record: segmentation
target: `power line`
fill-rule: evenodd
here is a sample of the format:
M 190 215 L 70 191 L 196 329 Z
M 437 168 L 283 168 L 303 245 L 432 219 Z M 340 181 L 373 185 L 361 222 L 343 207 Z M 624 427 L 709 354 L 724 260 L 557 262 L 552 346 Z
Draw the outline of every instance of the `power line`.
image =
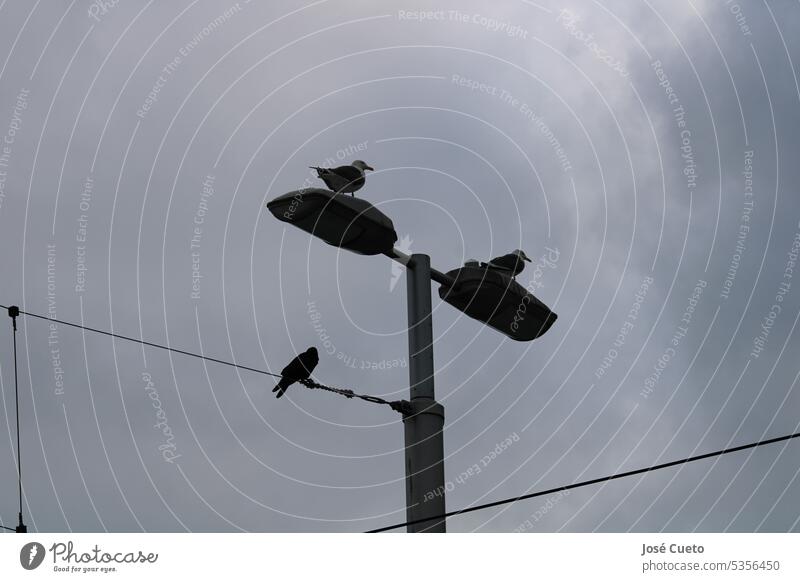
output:
M 173 352 L 229 366 L 279 378 L 282 376 L 270 372 L 215 358 L 144 340 L 145 339 L 135 338 L 83 325 L 65 321 L 34 313 L 20 310 L 19 313 L 28 316 L 84 330 L 132 342 Z M 0 308 L 4 308 L 1 304 Z
M 449 517 L 468 513 L 515 502 L 578 488 L 635 475 L 667 468 L 700 460 L 788 440 L 800 437 L 800 432 L 788 435 L 721 450 L 648 467 L 634 470 L 541 491 L 448 512 L 442 514 L 370 530 L 365 533 L 378 533 L 410 525 L 431 521 L 437 521 Z
M 19 310 L 19 314 L 92 332 L 180 354 L 256 373 L 282 379 L 280 374 L 271 373 L 267 371 L 212 357 L 164 345 L 153 342 L 79 324 L 65 321 L 30 312 Z M 401 412 L 407 411 L 404 401 L 388 401 L 379 397 L 356 393 L 348 389 L 330 387 L 309 379 L 296 381 L 311 389 L 320 389 L 342 395 L 348 398 L 357 398 L 369 402 L 388 405 L 394 410 Z M 0 309 L 7 307 L 0 305 Z

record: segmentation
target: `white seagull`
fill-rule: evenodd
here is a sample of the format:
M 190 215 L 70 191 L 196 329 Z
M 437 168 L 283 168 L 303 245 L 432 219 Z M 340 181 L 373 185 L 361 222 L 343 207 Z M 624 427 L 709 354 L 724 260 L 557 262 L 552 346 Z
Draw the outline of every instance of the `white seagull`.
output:
M 374 169 L 365 162 L 361 160 L 355 160 L 351 165 L 347 165 L 333 168 L 310 167 L 316 170 L 319 178 L 323 180 L 328 188 L 336 193 L 350 193 L 354 197 L 354 192 L 362 188 L 365 184 L 365 170 L 374 171 Z

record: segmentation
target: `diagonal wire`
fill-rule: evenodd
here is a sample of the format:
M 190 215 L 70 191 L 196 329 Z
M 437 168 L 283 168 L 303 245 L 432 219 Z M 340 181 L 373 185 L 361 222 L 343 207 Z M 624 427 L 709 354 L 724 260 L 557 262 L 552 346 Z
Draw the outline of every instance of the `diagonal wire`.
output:
M 283 377 L 279 374 L 273 373 L 260 369 L 168 346 L 149 341 L 75 323 L 65 321 L 26 311 L 20 309 L 19 314 L 96 333 L 180 354 L 256 373 L 279 378 Z M 348 398 L 357 398 L 369 402 L 388 405 L 394 410 L 401 412 L 405 410 L 403 401 L 390 401 L 374 396 L 358 394 L 351 390 L 331 387 L 321 384 L 309 379 L 297 381 L 310 389 L 320 389 L 342 395 Z M 0 305 L 3 310 L 8 308 Z
M 411 521 L 404 522 L 371 530 L 365 533 L 378 533 L 402 527 L 468 513 L 515 502 L 587 486 L 644 473 L 655 471 L 700 460 L 785 441 L 800 437 L 800 432 L 782 436 L 703 454 L 661 464 L 629 471 L 608 476 L 527 494 L 483 504 Z

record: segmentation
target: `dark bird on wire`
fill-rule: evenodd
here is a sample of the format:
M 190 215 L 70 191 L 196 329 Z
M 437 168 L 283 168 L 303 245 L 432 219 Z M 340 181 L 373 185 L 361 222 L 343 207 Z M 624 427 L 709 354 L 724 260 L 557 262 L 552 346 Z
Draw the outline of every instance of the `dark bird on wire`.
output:
M 365 170 L 374 171 L 374 169 L 365 162 L 361 160 L 355 160 L 351 165 L 347 165 L 334 168 L 330 168 L 310 167 L 316 170 L 319 178 L 323 180 L 328 188 L 336 193 L 350 193 L 354 197 L 354 192 L 362 188 L 365 184 Z
M 317 365 L 319 361 L 318 351 L 315 347 L 311 347 L 296 357 L 281 371 L 281 379 L 272 391 L 277 393 L 275 398 L 280 398 L 292 384 L 298 381 L 309 379 L 314 369 Z
M 524 261 L 531 262 L 531 259 L 527 257 L 524 251 L 518 249 L 513 252 L 493 259 L 488 263 L 482 263 L 481 266 L 487 268 L 500 271 L 507 272 L 514 278 L 524 269 Z

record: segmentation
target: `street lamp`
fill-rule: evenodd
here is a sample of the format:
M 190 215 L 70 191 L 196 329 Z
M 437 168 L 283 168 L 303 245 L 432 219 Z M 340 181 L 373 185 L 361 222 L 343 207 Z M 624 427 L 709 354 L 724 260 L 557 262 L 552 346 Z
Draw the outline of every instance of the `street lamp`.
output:
M 440 298 L 472 318 L 482 322 L 517 341 L 530 341 L 539 337 L 549 330 L 557 317 L 547 306 L 508 275 L 499 271 L 478 267 L 466 266 L 448 272 L 446 275 L 454 280 L 454 284 L 450 286 L 442 285 L 439 290 Z
M 402 411 L 404 421 L 407 522 L 418 522 L 408 526 L 408 532 L 446 532 L 446 523 L 442 516 L 445 512 L 444 448 L 443 443 L 444 407 L 435 400 L 431 292 L 432 280 L 440 284 L 439 294 L 442 299 L 471 317 L 488 325 L 517 341 L 529 341 L 544 334 L 556 319 L 556 315 L 509 276 L 486 268 L 465 267 L 444 273 L 430 267 L 430 256 L 423 254 L 406 255 L 393 247 L 397 237 L 392 221 L 367 201 L 320 189 L 303 189 L 280 196 L 267 204 L 268 209 L 280 220 L 298 227 L 332 245 L 366 255 L 383 254 L 406 266 L 407 277 L 410 401 L 403 403 Z
M 278 197 L 268 203 L 267 207 L 277 219 L 295 226 L 323 240 L 330 245 L 339 247 L 364 255 L 384 254 L 391 250 L 398 238 L 391 220 L 384 214 L 366 200 L 334 193 L 325 189 L 310 188 L 294 191 Z

